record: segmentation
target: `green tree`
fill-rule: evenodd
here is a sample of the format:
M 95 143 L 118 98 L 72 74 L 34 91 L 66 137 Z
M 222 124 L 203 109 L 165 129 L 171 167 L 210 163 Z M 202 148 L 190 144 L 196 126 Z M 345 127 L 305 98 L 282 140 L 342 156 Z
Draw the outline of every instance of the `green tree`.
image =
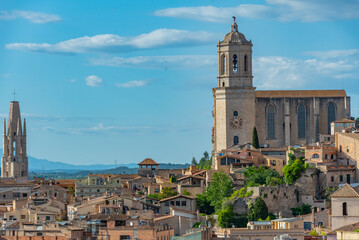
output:
M 170 183 L 176 183 L 177 180 L 175 176 L 171 176 L 170 179 Z
M 220 227 L 227 228 L 233 227 L 231 226 L 234 225 L 235 218 L 232 204 L 231 206 L 229 206 L 224 209 L 223 209 L 219 212 L 217 220 Z
M 296 161 L 296 156 L 291 152 L 289 152 L 288 155 L 289 159 L 288 164 L 290 164 L 294 163 L 295 159 Z
M 165 187 L 161 190 L 163 191 L 159 194 L 159 198 L 162 199 L 168 198 L 174 196 L 176 196 L 178 193 L 176 191 L 169 187 Z
M 221 210 L 222 202 L 223 199 L 232 195 L 233 191 L 232 181 L 227 174 L 226 174 L 222 171 L 220 172 L 215 172 L 213 175 L 212 181 L 211 182 L 205 193 L 208 199 L 214 207 L 216 211 L 217 212 Z
M 259 148 L 259 142 L 258 135 L 256 127 L 253 128 L 252 139 L 252 146 L 257 149 Z
M 250 221 L 256 221 L 259 219 L 265 219 L 267 218 L 269 214 L 268 212 L 268 208 L 264 200 L 261 197 L 257 197 L 253 205 L 248 207 L 248 217 Z
M 192 166 L 196 166 L 198 164 L 195 157 L 193 157 L 192 160 L 191 164 Z
M 303 215 L 308 214 L 312 212 L 311 205 L 305 204 L 304 204 L 300 207 L 291 208 L 293 216 Z
M 246 176 L 246 180 L 245 184 L 247 188 L 248 187 L 260 186 L 264 184 L 267 185 L 276 185 L 281 183 L 281 177 L 277 171 L 269 168 L 270 167 L 265 166 L 257 167 L 254 166 L 247 168 L 244 173 L 245 178 Z
M 192 194 L 185 189 L 182 194 L 183 195 L 185 195 L 188 196 Z
M 307 165 L 302 161 L 298 159 L 291 164 L 289 164 L 283 167 L 283 171 L 284 179 L 285 183 L 292 184 L 294 184 L 299 177 L 300 177 L 302 172 L 307 168 Z
M 206 213 L 204 214 L 210 215 L 214 213 L 215 211 L 214 207 L 209 203 L 211 203 L 210 200 L 208 200 L 207 196 L 203 194 L 198 194 L 196 195 L 197 199 L 196 198 L 197 206 L 198 210 L 199 208 L 200 213 Z

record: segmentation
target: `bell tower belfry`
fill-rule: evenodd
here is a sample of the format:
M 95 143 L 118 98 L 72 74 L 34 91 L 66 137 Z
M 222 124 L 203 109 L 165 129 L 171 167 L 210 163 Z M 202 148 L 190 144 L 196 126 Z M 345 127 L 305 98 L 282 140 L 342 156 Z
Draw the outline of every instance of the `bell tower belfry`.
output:
M 18 101 L 12 101 L 10 105 L 10 109 L 8 122 L 8 126 L 6 128 L 6 122 L 4 118 L 3 131 L 3 153 L 1 169 L 1 177 L 6 178 L 28 178 L 28 158 L 26 152 L 26 123 L 25 118 L 22 126 L 21 120 L 20 109 Z
M 247 40 L 243 34 L 238 31 L 238 26 L 233 16 L 234 21 L 231 27 L 231 31 L 225 36 L 223 41 L 219 41 L 217 45 L 218 49 L 218 87 L 213 89 L 214 107 L 213 111 L 214 125 L 212 131 L 212 137 L 213 149 L 212 154 L 214 157 L 212 166 L 214 170 L 219 170 L 224 163 L 217 161 L 217 157 L 220 151 L 236 145 L 250 143 L 252 138 L 252 132 L 255 125 L 255 87 L 253 87 L 252 64 L 252 42 Z

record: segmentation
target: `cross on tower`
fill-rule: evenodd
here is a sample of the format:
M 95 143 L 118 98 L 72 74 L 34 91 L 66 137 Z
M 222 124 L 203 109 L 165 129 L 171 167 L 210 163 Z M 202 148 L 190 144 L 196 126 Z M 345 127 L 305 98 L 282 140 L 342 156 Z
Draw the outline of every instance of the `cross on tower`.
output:
M 11 94 L 14 96 L 14 100 L 15 102 L 15 97 L 16 93 L 14 88 L 14 92 Z
M 236 19 L 236 18 L 234 15 L 233 17 L 234 23 Z

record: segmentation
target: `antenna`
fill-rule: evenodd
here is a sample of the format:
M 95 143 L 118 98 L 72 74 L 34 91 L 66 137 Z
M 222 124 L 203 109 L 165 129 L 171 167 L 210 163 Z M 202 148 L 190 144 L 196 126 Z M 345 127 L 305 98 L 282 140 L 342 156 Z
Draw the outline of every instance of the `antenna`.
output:
M 342 87 L 342 91 L 344 89 L 343 84 L 343 70 L 341 73 Z

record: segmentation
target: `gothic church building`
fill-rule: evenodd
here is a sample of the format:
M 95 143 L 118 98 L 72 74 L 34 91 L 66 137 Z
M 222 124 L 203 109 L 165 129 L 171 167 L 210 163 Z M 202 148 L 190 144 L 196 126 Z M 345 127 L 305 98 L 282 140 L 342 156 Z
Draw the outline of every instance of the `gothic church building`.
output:
M 22 126 L 21 120 L 20 109 L 18 101 L 12 101 L 10 105 L 10 110 L 8 122 L 8 126 L 6 126 L 6 122 L 4 118 L 3 135 L 3 156 L 1 160 L 1 178 L 23 178 L 28 179 L 28 158 L 26 152 L 26 123 L 25 118 Z
M 213 156 L 217 156 L 220 151 L 239 144 L 251 143 L 253 127 L 257 128 L 260 144 L 272 147 L 278 147 L 296 145 L 305 145 L 319 140 L 319 134 L 330 134 L 330 123 L 336 120 L 350 117 L 350 98 L 344 90 L 295 90 L 257 91 L 253 85 L 252 66 L 252 42 L 247 40 L 243 34 L 239 32 L 237 24 L 233 22 L 231 31 L 218 44 L 218 87 L 213 89 L 214 106 L 213 110 L 214 126 L 212 130 Z M 215 171 L 218 165 L 214 162 Z

